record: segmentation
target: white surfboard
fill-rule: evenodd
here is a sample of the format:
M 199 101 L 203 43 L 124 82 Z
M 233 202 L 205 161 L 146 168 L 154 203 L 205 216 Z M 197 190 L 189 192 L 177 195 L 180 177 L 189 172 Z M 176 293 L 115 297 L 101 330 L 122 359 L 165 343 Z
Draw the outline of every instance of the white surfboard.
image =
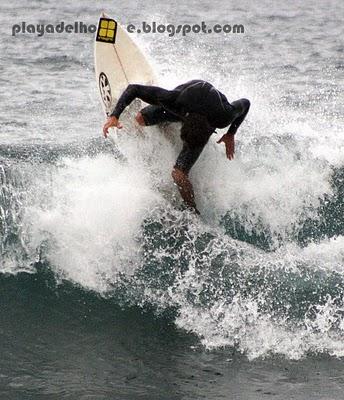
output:
M 96 81 L 98 86 L 104 113 L 108 116 L 112 111 L 119 97 L 128 84 L 132 83 L 147 84 L 156 84 L 156 78 L 153 70 L 143 53 L 122 27 L 114 20 L 102 13 L 98 24 L 98 28 L 95 40 L 95 46 L 94 50 Z M 126 115 L 133 117 L 134 112 L 144 105 L 141 101 L 136 100 L 124 113 L 122 118 L 126 118 Z

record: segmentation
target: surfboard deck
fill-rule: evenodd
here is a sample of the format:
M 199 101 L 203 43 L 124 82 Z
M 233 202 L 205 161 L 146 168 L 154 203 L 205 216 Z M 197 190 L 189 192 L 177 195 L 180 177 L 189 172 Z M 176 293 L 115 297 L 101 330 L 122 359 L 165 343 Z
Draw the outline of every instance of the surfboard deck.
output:
M 94 49 L 95 73 L 103 110 L 106 116 L 109 116 L 121 94 L 130 83 L 146 84 L 148 85 L 157 84 L 156 76 L 153 69 L 145 56 L 138 46 L 130 37 L 117 21 L 102 13 L 99 20 Z M 141 101 L 137 99 L 125 110 L 121 118 L 126 121 L 126 130 L 131 131 L 143 131 L 133 120 L 134 115 L 144 105 Z

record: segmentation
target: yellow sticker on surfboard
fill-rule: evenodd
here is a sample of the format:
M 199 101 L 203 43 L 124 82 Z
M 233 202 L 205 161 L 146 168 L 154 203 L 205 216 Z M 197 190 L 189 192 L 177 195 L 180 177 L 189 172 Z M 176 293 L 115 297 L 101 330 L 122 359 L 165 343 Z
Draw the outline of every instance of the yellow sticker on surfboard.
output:
M 97 34 L 96 39 L 96 41 L 114 44 L 115 42 L 117 30 L 117 23 L 114 19 L 105 18 L 101 17 L 99 21 Z

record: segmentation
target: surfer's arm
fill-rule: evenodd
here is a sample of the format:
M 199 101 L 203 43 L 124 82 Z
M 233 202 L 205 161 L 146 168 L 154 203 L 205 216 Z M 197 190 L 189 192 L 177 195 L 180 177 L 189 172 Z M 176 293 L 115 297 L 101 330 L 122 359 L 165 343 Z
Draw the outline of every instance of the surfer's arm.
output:
M 235 142 L 234 138 L 237 130 L 245 118 L 250 108 L 250 104 L 249 100 L 245 99 L 241 99 L 231 103 L 231 106 L 235 108 L 236 116 L 234 120 L 232 121 L 230 126 L 226 134 L 222 136 L 222 138 L 216 143 L 224 143 L 226 148 L 226 154 L 228 159 L 231 160 L 234 158 L 235 148 Z
M 129 84 L 126 89 L 122 94 L 119 99 L 114 109 L 107 120 L 103 127 L 103 133 L 105 137 L 107 137 L 109 128 L 112 127 L 123 128 L 119 121 L 120 116 L 127 106 L 129 106 L 134 99 L 138 98 L 147 103 L 154 105 L 158 105 L 169 104 L 170 101 L 174 99 L 175 95 L 175 91 L 170 91 L 159 87 L 153 86 L 148 86 L 136 84 Z
M 134 99 L 138 98 L 147 103 L 153 105 L 159 105 L 170 99 L 171 91 L 155 86 L 148 86 L 136 84 L 129 84 L 125 91 L 123 92 L 110 116 L 111 117 L 115 117 L 118 119 L 127 106 L 129 106 Z
M 231 103 L 231 105 L 235 107 L 237 114 L 236 118 L 232 121 L 227 133 L 231 135 L 235 135 L 239 127 L 244 120 L 248 112 L 250 107 L 250 103 L 249 100 L 245 99 L 241 99 Z
M 119 118 L 121 114 L 125 109 L 128 105 L 130 105 L 133 100 L 138 97 L 140 98 L 140 94 L 145 86 L 141 85 L 136 85 L 130 84 L 122 94 L 119 99 L 114 109 L 108 118 L 106 122 L 103 127 L 103 132 L 105 139 L 108 135 L 108 129 L 112 127 L 123 128 L 119 121 Z
M 234 120 L 231 124 L 228 129 L 227 134 L 231 135 L 235 135 L 239 127 L 245 118 L 247 113 L 247 111 L 245 114 L 240 116 Z

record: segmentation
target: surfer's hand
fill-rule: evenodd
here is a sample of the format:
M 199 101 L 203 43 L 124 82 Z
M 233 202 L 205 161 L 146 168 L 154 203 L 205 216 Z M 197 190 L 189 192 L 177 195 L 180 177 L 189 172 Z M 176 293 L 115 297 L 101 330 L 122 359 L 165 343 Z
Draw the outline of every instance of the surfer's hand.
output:
M 105 138 L 107 138 L 108 134 L 109 134 L 108 129 L 111 127 L 116 127 L 119 129 L 123 128 L 122 127 L 121 123 L 119 121 L 115 116 L 111 116 L 110 118 L 109 116 L 106 122 L 103 127 L 103 133 Z
M 226 155 L 229 160 L 232 160 L 234 157 L 235 150 L 235 146 L 234 135 L 227 133 L 222 136 L 222 138 L 218 141 L 217 142 L 218 144 L 222 142 L 225 144 L 226 151 Z

